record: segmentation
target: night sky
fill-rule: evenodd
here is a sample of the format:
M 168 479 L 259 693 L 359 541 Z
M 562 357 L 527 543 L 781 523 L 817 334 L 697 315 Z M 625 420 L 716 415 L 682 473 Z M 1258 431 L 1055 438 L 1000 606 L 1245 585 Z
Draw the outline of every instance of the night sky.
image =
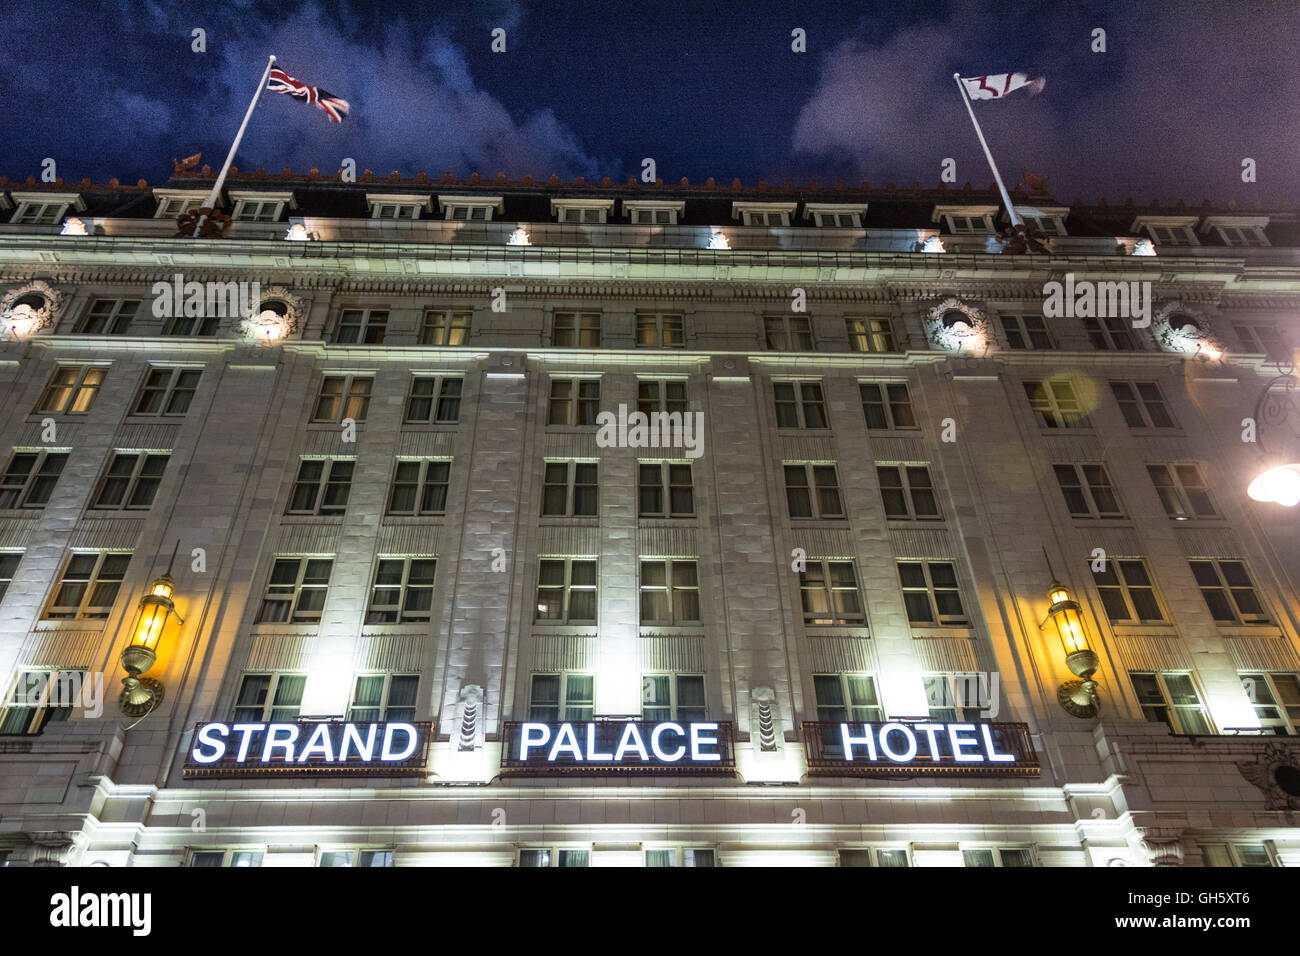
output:
M 992 180 L 951 76 L 1023 70 L 1048 78 L 1045 92 L 975 105 L 1005 178 L 1015 182 L 1024 168 L 1047 178 L 1057 199 L 1230 201 L 1294 204 L 1300 179 L 1300 6 L 1295 3 L 947 3 L 610 2 L 373 3 L 143 2 L 41 0 L 0 6 L 8 107 L 0 144 L 0 174 L 23 180 L 53 156 L 64 180 L 166 181 L 174 158 L 199 152 L 215 169 L 224 157 L 270 52 L 289 74 L 351 101 L 352 114 L 341 126 L 287 96 L 264 94 L 235 162 L 242 169 L 335 171 L 345 156 L 380 175 L 496 174 L 627 179 L 651 156 L 665 182 L 808 180 L 937 185 L 943 158 L 957 159 L 957 180 L 985 188 Z M 1258 161 L 1258 183 L 1241 182 L 1242 158 Z M 491 29 L 505 28 L 507 53 L 491 53 Z M 791 30 L 806 30 L 808 52 L 791 52 Z M 1090 51 L 1092 29 L 1105 29 L 1107 53 Z M 191 30 L 206 30 L 206 53 L 191 52 Z

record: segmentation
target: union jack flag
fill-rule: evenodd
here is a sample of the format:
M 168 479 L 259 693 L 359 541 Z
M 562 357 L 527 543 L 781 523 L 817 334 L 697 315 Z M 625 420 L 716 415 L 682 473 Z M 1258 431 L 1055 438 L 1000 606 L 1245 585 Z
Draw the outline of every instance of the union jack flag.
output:
M 273 92 L 285 93 L 306 103 L 314 103 L 326 112 L 331 122 L 338 123 L 348 114 L 350 107 L 347 101 L 335 96 L 322 88 L 307 85 L 297 80 L 282 70 L 274 68 L 270 71 L 267 89 Z

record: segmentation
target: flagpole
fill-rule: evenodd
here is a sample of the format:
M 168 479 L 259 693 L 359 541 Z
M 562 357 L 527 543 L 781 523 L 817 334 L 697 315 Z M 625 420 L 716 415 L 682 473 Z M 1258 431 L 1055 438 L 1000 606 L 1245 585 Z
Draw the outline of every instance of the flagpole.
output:
M 971 99 L 968 92 L 962 83 L 960 73 L 954 73 L 954 79 L 957 85 L 990 167 L 1003 200 L 1006 206 L 1013 228 L 1023 223 L 1013 205 L 1004 184 L 971 105 Z
M 258 102 L 262 91 L 266 88 L 270 71 L 276 59 L 274 55 L 271 55 L 252 100 L 248 108 L 213 188 L 204 206 L 215 211 L 222 187 L 229 169 L 243 136 L 254 109 Z M 202 213 L 196 225 L 194 237 L 198 237 L 201 229 L 208 216 Z

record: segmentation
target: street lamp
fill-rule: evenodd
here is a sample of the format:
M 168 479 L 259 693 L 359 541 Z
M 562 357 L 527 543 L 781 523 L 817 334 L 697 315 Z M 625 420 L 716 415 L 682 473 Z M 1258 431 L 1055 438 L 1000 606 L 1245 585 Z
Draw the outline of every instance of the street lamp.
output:
M 1264 455 L 1269 456 L 1263 440 L 1265 425 L 1284 423 L 1294 408 L 1293 392 L 1296 382 L 1293 363 L 1286 365 L 1279 361 L 1275 367 L 1279 373 L 1266 384 L 1257 399 L 1254 416 L 1255 439 Z M 1255 501 L 1276 503 L 1286 507 L 1293 507 L 1300 502 L 1300 462 L 1291 462 L 1266 468 L 1253 479 L 1247 489 L 1248 496 Z M 1280 396 L 1273 396 L 1274 385 L 1283 385 Z
M 174 614 L 182 624 L 184 620 L 176 613 L 173 598 L 175 583 L 171 575 L 175 554 L 174 550 L 167 572 L 155 579 L 140 600 L 129 643 L 122 651 L 121 662 L 128 675 L 122 682 L 124 686 L 119 699 L 119 707 L 127 717 L 142 718 L 151 712 L 162 702 L 165 691 L 161 682 L 153 678 L 140 676 L 151 668 L 156 661 L 157 649 L 169 619 Z
M 1064 682 L 1058 689 L 1058 702 L 1070 715 L 1081 718 L 1092 718 L 1098 714 L 1097 682 L 1091 679 L 1099 666 L 1099 656 L 1089 647 L 1080 614 L 1080 605 L 1073 600 L 1067 588 L 1054 579 L 1048 590 L 1049 607 L 1043 627 L 1049 619 L 1053 622 L 1066 654 L 1066 664 L 1070 671 L 1081 679 Z

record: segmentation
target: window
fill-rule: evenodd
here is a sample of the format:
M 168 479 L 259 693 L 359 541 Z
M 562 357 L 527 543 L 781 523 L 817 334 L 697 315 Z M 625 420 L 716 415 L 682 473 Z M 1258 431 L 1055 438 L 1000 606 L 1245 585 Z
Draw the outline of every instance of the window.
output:
M 826 725 L 821 733 L 823 750 L 829 755 L 842 755 L 842 736 L 838 724 L 878 722 L 884 719 L 884 712 L 878 697 L 873 677 L 865 674 L 815 674 L 813 678 L 817 717 L 817 721 Z
M 254 222 L 275 222 L 279 220 L 284 205 L 284 201 L 274 200 L 263 200 L 241 199 L 236 202 L 235 210 L 232 217 L 235 221 Z
M 600 344 L 600 313 L 581 313 L 557 312 L 554 316 L 552 335 L 552 346 L 558 347 L 598 348 Z
M 887 318 L 860 318 L 848 317 L 846 321 L 846 329 L 851 349 L 856 352 L 873 353 L 887 353 L 896 351 L 896 342 L 891 321 Z
M 263 856 L 262 851 L 222 851 L 194 851 L 191 855 L 189 867 L 261 867 Z
M 1084 326 L 1092 345 L 1096 350 L 1111 351 L 1133 351 L 1137 349 L 1131 329 L 1124 318 L 1116 316 L 1098 318 L 1083 318 Z
M 1174 245 L 1194 245 L 1198 244 L 1191 227 L 1183 225 L 1165 225 L 1148 223 L 1145 227 L 1151 237 L 1157 244 Z
M 865 617 L 857 583 L 854 562 L 809 558 L 803 571 L 799 571 L 799 579 L 804 625 L 823 626 L 836 625 L 865 626 Z
M 23 224 L 38 224 L 45 225 L 59 223 L 70 204 L 66 202 L 52 202 L 48 203 L 30 202 L 21 202 L 11 220 L 12 223 Z
M 421 375 L 414 375 L 411 380 L 410 389 L 406 401 L 404 422 L 410 424 L 453 424 L 458 422 L 462 395 L 463 379 L 458 377 L 440 377 Z
M 1270 324 L 1255 324 L 1233 323 L 1233 328 L 1244 352 L 1269 356 L 1285 355 L 1289 350 L 1281 335 L 1277 326 Z
M 1266 246 L 1270 245 L 1261 227 L 1248 225 L 1230 226 L 1225 225 L 1216 227 L 1225 245 L 1232 246 Z
M 471 325 L 472 312 L 468 310 L 426 310 L 423 316 L 420 333 L 419 344 L 429 346 L 463 346 L 467 344 Z
M 420 205 L 416 203 L 385 203 L 372 201 L 372 218 L 384 220 L 414 220 L 419 218 Z
M 397 721 L 410 722 L 415 720 L 417 691 L 419 675 L 396 675 L 380 674 L 357 676 L 351 704 L 348 710 L 348 721 L 365 723 Z
M 987 696 L 994 685 L 986 683 L 981 687 L 980 675 L 976 673 L 942 673 L 923 675 L 923 684 L 928 705 L 928 716 L 931 721 L 948 722 L 967 722 L 982 719 L 985 710 L 995 703 L 990 700 L 981 700 L 981 694 Z
M 968 867 L 1030 867 L 1034 865 L 1030 849 L 1025 848 L 989 848 L 985 849 L 966 849 L 962 851 L 963 857 L 963 866 Z
M 1060 221 L 1056 216 L 1042 215 L 1022 215 L 1022 219 L 1029 233 L 1040 232 L 1054 236 L 1066 234 L 1064 228 L 1060 225 Z
M 355 459 L 302 459 L 285 514 L 318 515 L 340 515 L 345 512 L 350 493 L 350 488 L 355 466 Z
M 664 202 L 624 201 L 621 206 L 633 225 L 676 225 L 684 212 L 685 202 Z
M 378 561 L 365 622 L 369 624 L 426 622 L 430 620 L 436 564 L 435 558 L 399 557 L 395 558 L 382 558 Z
M 137 415 L 184 416 L 189 409 L 202 373 L 202 369 L 152 367 L 147 373 L 132 413 Z
M 540 560 L 535 620 L 540 623 L 595 623 L 597 602 L 597 561 L 588 559 L 556 559 Z
M 66 562 L 58 584 L 43 617 L 47 619 L 104 619 L 109 616 L 131 558 L 131 552 L 73 552 Z
M 339 375 L 323 377 L 321 386 L 312 418 L 313 422 L 340 422 L 348 418 L 359 423 L 365 421 L 374 381 L 368 376 Z
M 216 335 L 219 326 L 220 316 L 193 316 L 182 315 L 169 317 L 164 323 L 161 332 L 162 336 L 185 336 L 204 337 Z
M 909 867 L 910 863 L 906 849 L 881 849 L 858 848 L 838 850 L 838 866 L 843 867 Z
M 306 679 L 305 675 L 287 673 L 245 674 L 236 700 L 233 722 L 252 723 L 291 722 L 298 717 Z
M 0 735 L 38 735 L 50 721 L 63 721 L 69 719 L 75 702 L 88 702 L 84 688 L 89 673 L 82 669 L 22 669 L 18 674 L 0 710 Z
M 1147 469 L 1166 514 L 1182 521 L 1190 517 L 1218 517 L 1204 480 L 1195 464 L 1186 463 L 1170 465 L 1148 465 Z
M 704 677 L 700 675 L 677 675 L 660 674 L 642 676 L 642 701 L 641 716 L 644 721 L 673 721 L 684 723 L 706 720 L 706 706 Z
M 1051 379 L 1045 382 L 1023 382 L 1032 409 L 1036 414 L 1042 428 L 1091 427 L 1071 382 L 1060 379 Z
M 940 515 L 932 482 L 926 466 L 883 465 L 876 468 L 886 515 L 890 519 L 940 519 Z
M 1283 735 L 1300 733 L 1300 674 L 1290 673 L 1258 673 L 1239 675 L 1244 689 L 1252 703 L 1264 732 Z
M 592 675 L 567 673 L 535 674 L 531 678 L 529 720 L 541 722 L 590 721 L 594 713 L 594 679 Z
M 1114 623 L 1147 622 L 1162 622 L 1166 620 L 1157 597 L 1154 586 L 1142 559 L 1107 559 L 1101 571 L 1093 571 L 1093 578 L 1110 620 Z
M 519 867 L 589 867 L 589 850 L 582 850 L 520 849 Z
M 657 412 L 668 413 L 680 413 L 684 415 L 687 411 L 687 383 L 683 381 L 656 381 L 638 380 L 638 411 L 648 416 Z
M 964 625 L 968 623 L 962 604 L 954 565 L 949 562 L 915 562 L 898 562 L 899 574 L 909 623 L 923 625 Z
M 465 222 L 486 222 L 492 220 L 494 212 L 498 211 L 502 205 L 502 200 L 496 197 L 480 202 L 469 202 L 463 197 L 443 197 L 439 197 L 439 204 L 445 209 L 445 219 L 450 221 Z
M 1126 421 L 1131 428 L 1175 428 L 1176 426 L 1167 408 L 1159 388 L 1155 382 L 1119 382 L 1111 381 L 1110 386 Z
M 1130 676 L 1144 716 L 1148 721 L 1165 723 L 1174 734 L 1209 734 L 1214 733 L 1193 682 L 1190 674 L 1171 672 L 1132 672 Z
M 764 323 L 766 349 L 778 351 L 811 351 L 815 348 L 810 319 L 806 316 L 765 316 Z
M 600 224 L 605 222 L 608 210 L 612 209 L 613 201 L 598 206 L 576 205 L 568 205 L 552 201 L 552 208 L 557 217 L 557 221 L 568 224 Z
M 836 470 L 834 464 L 784 464 L 786 495 L 790 518 L 843 518 L 844 514 L 838 487 Z
M 392 867 L 393 852 L 389 850 L 334 850 L 336 851 L 321 851 L 319 867 Z
M 774 382 L 774 392 L 776 408 L 777 426 L 783 428 L 797 428 L 820 429 L 828 427 L 822 386 L 815 382 Z
M 26 450 L 15 450 L 0 480 L 0 508 L 40 509 L 46 505 L 67 461 L 68 453 Z
M 113 334 L 126 334 L 139 307 L 141 300 L 121 300 L 95 299 L 89 310 L 74 327 L 75 333 L 100 335 Z
M 598 512 L 598 464 L 594 462 L 557 462 L 549 461 L 545 463 L 543 494 L 541 514 L 545 516 L 596 516 Z
M 700 597 L 697 564 L 695 560 L 641 560 L 640 565 L 640 624 L 645 625 L 676 625 L 700 622 Z
M 691 848 L 676 849 L 672 848 L 659 848 L 645 850 L 645 867 L 716 867 L 715 851 L 711 849 Z
M 153 194 L 157 202 L 154 218 L 159 219 L 175 219 L 193 209 L 199 208 L 205 200 L 207 194 L 184 191 L 176 191 L 160 189 L 154 189 Z
M 155 497 L 169 458 L 168 454 L 119 453 L 114 455 L 108 469 L 102 478 L 90 507 L 99 510 L 144 510 L 150 507 Z
M 1257 595 L 1254 586 L 1242 560 L 1191 560 L 1189 564 L 1207 606 L 1216 622 L 1232 624 L 1269 624 L 1269 617 Z
M 3 599 L 17 571 L 23 552 L 19 551 L 2 551 L 0 555 L 0 601 Z
M 906 383 L 888 384 L 861 383 L 859 388 L 868 428 L 876 430 L 903 429 L 913 429 L 917 427 L 910 396 Z
M 688 463 L 650 462 L 641 461 L 638 467 L 638 497 L 640 517 L 694 517 L 692 466 Z
M 332 558 L 277 557 L 274 562 L 268 584 L 256 623 L 280 623 L 309 624 L 319 622 L 326 597 L 332 566 Z
M 762 204 L 747 206 L 735 202 L 732 213 L 733 218 L 740 217 L 744 225 L 751 226 L 784 227 L 789 225 L 789 215 L 795 211 L 796 204 Z
M 555 425 L 587 426 L 596 424 L 600 398 L 600 381 L 596 379 L 551 379 L 548 415 L 548 424 Z
M 346 309 L 341 312 L 333 342 L 340 344 L 382 344 L 385 337 L 389 313 L 385 310 Z
M 683 317 L 679 314 L 637 313 L 636 340 L 637 347 L 660 348 L 684 348 Z
M 439 515 L 445 513 L 449 484 L 451 461 L 444 459 L 399 459 L 396 465 L 388 503 L 387 515 Z
M 1046 327 L 1044 318 L 1040 315 L 1014 315 L 1004 314 L 999 317 L 1010 348 L 1016 350 L 1045 350 L 1052 349 L 1054 345 Z
M 1055 464 L 1053 469 L 1071 515 L 1078 518 L 1119 518 L 1124 516 L 1105 467 L 1101 464 Z
M 107 373 L 107 366 L 87 365 L 83 366 L 59 366 L 43 392 L 34 411 L 38 414 L 49 413 L 84 414 L 90 410 Z
M 1267 844 L 1236 844 L 1218 843 L 1216 844 L 1200 844 L 1204 866 L 1209 867 L 1271 867 L 1280 866 L 1280 862 L 1276 862 Z

